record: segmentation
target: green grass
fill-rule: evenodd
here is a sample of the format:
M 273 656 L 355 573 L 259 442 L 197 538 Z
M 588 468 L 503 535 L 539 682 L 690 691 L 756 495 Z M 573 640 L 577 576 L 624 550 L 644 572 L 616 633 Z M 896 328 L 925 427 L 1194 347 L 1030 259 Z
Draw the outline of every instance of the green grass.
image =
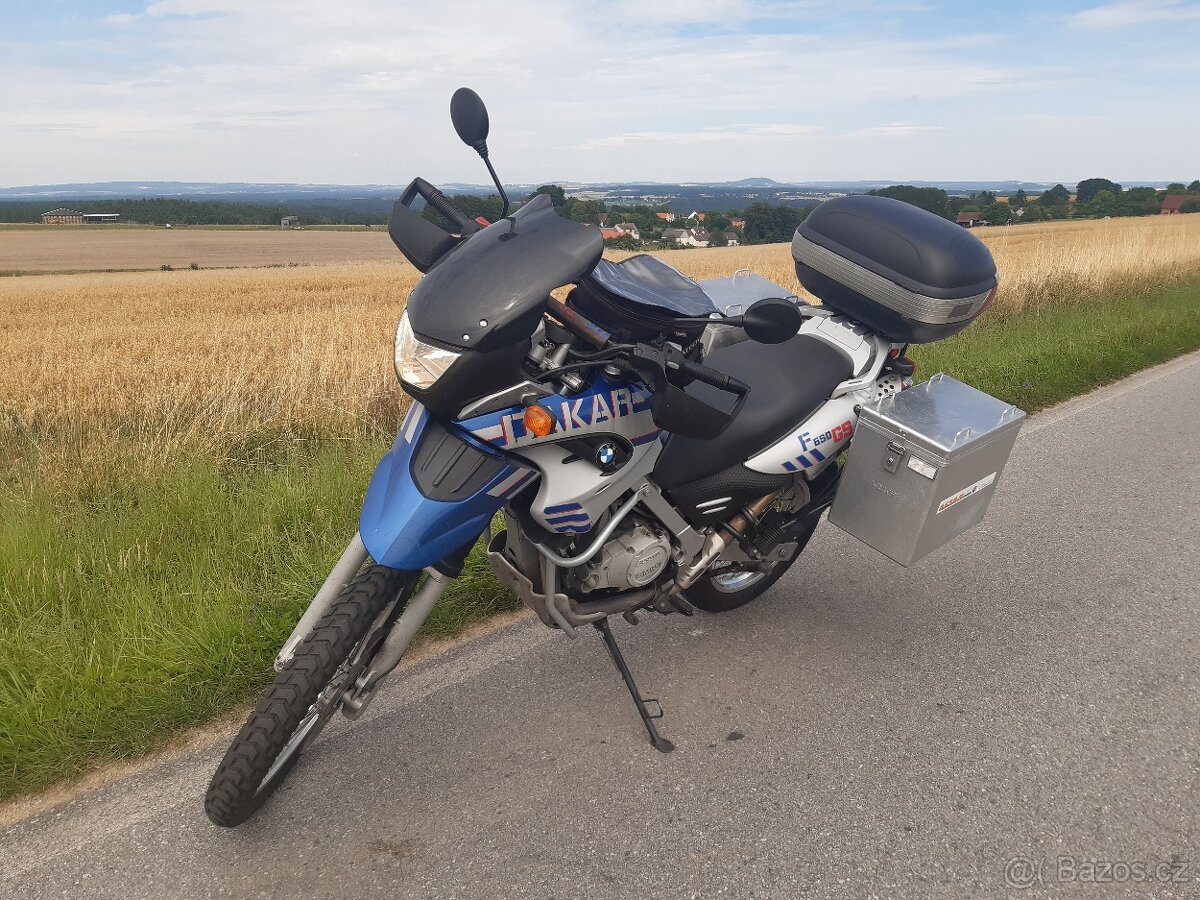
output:
M 197 459 L 157 475 L 114 477 L 98 485 L 64 475 L 53 486 L 12 468 L 0 488 L 0 798 L 41 788 L 101 761 L 133 757 L 160 745 L 172 735 L 249 701 L 269 678 L 274 654 L 350 535 L 371 468 L 388 446 L 384 438 L 353 442 L 332 438 L 296 443 L 287 450 L 236 453 L 236 461 Z M 950 340 L 912 350 L 924 376 L 942 370 L 1031 412 L 1200 346 L 1200 281 L 1132 296 L 1109 297 L 976 326 Z M 478 547 L 466 572 L 426 625 L 425 634 L 443 635 L 516 604 L 490 577 Z
M 1049 307 L 1023 316 L 1011 316 L 995 323 L 982 322 L 945 341 L 913 348 L 910 353 L 920 366 L 919 380 L 941 370 L 986 392 L 1032 412 L 1200 347 L 1200 280 L 1132 294 L 1102 298 L 1080 304 Z
M 34 789 L 79 771 L 95 760 L 127 758 L 151 749 L 172 734 L 250 700 L 270 677 L 272 657 L 354 530 L 358 507 L 373 465 L 388 447 L 384 441 L 349 446 L 332 441 L 306 451 L 297 449 L 283 459 L 230 473 L 214 462 L 198 461 L 160 476 L 66 492 L 0 496 L 0 798 Z M 466 572 L 426 625 L 425 634 L 446 635 L 516 603 L 497 584 L 483 577 L 486 563 L 478 549 Z

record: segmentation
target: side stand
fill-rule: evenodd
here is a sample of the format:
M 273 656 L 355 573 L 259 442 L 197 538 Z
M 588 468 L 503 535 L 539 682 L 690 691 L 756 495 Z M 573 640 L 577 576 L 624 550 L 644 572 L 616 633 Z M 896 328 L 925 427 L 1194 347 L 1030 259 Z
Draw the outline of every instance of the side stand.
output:
M 615 640 L 605 617 L 594 623 L 594 627 L 601 632 L 610 657 L 623 678 L 639 714 L 649 734 L 651 746 L 663 753 L 669 753 L 675 749 L 672 743 L 659 735 L 653 721 L 663 716 L 660 702 L 653 698 L 643 698 Z M 646 707 L 648 702 L 658 705 L 658 715 L 651 715 Z

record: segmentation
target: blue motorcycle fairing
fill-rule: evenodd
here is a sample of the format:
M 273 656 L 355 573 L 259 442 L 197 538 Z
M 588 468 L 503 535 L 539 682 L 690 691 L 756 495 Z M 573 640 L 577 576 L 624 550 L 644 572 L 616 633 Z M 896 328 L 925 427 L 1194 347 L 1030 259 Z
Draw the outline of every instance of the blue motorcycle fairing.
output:
M 538 473 L 506 461 L 497 473 L 470 496 L 453 502 L 431 500 L 422 494 L 411 472 L 411 462 L 430 419 L 428 411 L 414 403 L 391 448 L 378 464 L 370 482 L 360 516 L 360 534 L 370 556 L 381 565 L 404 570 L 419 570 L 440 561 L 469 542 L 473 542 L 488 526 L 493 516 L 508 498 L 524 487 Z M 470 439 L 459 429 L 454 429 L 479 450 L 487 445 Z

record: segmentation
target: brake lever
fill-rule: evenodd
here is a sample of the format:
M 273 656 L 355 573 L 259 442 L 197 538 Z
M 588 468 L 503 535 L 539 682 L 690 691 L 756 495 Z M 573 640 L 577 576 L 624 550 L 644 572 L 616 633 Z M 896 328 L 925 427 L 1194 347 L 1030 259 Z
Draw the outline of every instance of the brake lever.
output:
M 630 352 L 630 358 L 622 361 L 627 366 L 634 371 L 655 390 L 661 390 L 667 385 L 668 351 L 664 348 L 660 348 L 641 343 L 635 343 Z

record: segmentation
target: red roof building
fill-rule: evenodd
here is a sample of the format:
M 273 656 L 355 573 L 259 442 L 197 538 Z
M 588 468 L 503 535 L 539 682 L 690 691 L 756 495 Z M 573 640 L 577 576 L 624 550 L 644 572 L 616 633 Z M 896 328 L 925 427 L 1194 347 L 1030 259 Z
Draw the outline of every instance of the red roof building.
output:
M 1190 200 L 1200 200 L 1200 197 L 1196 197 L 1185 195 L 1169 195 L 1164 198 L 1161 210 L 1161 214 L 1166 215 L 1179 214 L 1184 203 Z
M 625 236 L 624 232 L 615 228 L 601 228 L 602 239 L 606 240 L 619 238 Z

